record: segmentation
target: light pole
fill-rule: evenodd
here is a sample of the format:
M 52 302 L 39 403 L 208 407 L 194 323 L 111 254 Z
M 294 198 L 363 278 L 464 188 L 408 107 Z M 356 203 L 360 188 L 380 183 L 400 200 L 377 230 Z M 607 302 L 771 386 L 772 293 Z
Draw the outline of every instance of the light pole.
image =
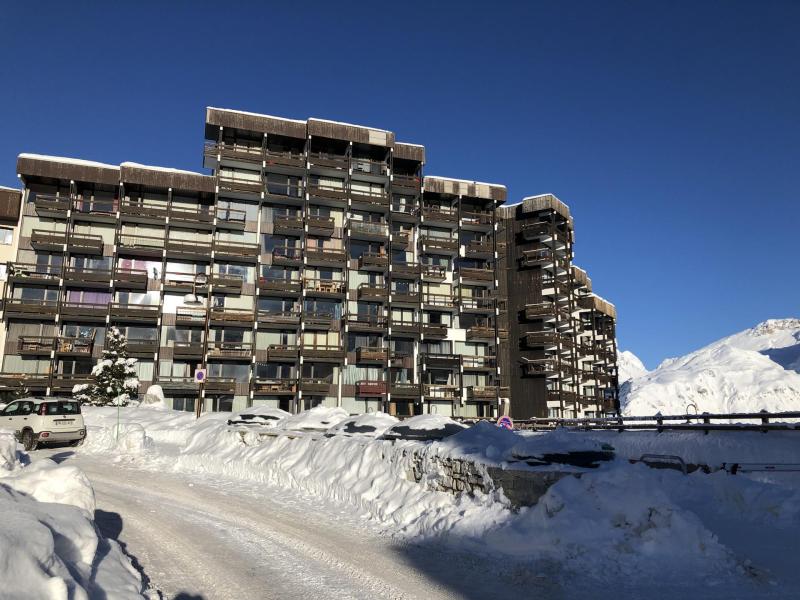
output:
M 208 280 L 208 275 L 204 272 L 195 274 L 192 283 L 192 292 L 184 296 L 184 304 L 188 306 L 200 307 L 204 307 L 205 303 L 197 294 L 197 289 L 198 285 L 202 286 L 207 284 Z M 196 400 L 195 412 L 196 418 L 200 417 L 202 410 L 203 392 L 204 388 L 205 376 L 200 380 L 194 379 L 198 382 L 199 390 L 198 397 Z M 203 358 L 202 368 L 205 363 L 205 352 Z

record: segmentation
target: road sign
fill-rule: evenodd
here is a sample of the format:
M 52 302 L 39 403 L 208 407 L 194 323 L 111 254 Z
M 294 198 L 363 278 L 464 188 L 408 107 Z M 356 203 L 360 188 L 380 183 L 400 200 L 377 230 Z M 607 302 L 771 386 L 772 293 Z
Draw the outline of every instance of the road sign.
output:
M 511 417 L 507 416 L 501 416 L 497 421 L 497 426 L 503 428 L 510 430 L 513 430 L 514 426 Z
M 195 382 L 198 384 L 203 383 L 206 379 L 206 369 L 197 369 L 194 374 Z

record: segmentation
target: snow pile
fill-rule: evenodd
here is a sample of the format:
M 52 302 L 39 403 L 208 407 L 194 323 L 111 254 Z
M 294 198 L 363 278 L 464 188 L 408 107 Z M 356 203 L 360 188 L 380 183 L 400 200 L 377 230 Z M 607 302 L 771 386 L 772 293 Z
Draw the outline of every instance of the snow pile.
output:
M 232 416 L 228 423 L 255 425 L 266 427 L 271 427 L 275 425 L 279 422 L 291 416 L 291 413 L 278 408 L 263 405 L 249 408 Z
M 382 412 L 374 412 L 355 416 L 344 420 L 327 430 L 326 435 L 330 436 L 335 435 L 341 435 L 355 437 L 367 437 L 372 438 L 380 436 L 388 429 L 399 422 L 397 418 Z
M 447 417 L 434 414 L 425 414 L 409 418 L 385 431 L 382 437 L 389 439 L 440 440 L 463 430 L 466 426 Z
M 683 357 L 665 360 L 658 368 L 623 385 L 621 392 L 622 413 L 629 415 L 652 415 L 659 412 L 665 415 L 686 414 L 688 405 L 695 404 L 699 412 L 720 413 L 757 412 L 763 409 L 771 412 L 800 410 L 800 319 L 768 320 L 749 330 L 730 336 Z
M 42 598 L 55 599 L 99 597 L 118 598 L 142 598 L 142 583 L 139 575 L 116 542 L 101 537 L 93 522 L 95 503 L 93 491 L 85 475 L 75 467 L 58 465 L 50 460 L 42 460 L 30 466 L 23 467 L 11 432 L 0 431 L 0 536 L 0 595 L 4 598 Z
M 87 438 L 82 448 L 91 452 L 105 453 L 111 451 L 135 454 L 141 454 L 153 449 L 155 443 L 180 444 L 185 442 L 189 434 L 189 428 L 196 420 L 193 413 L 169 410 L 155 410 L 145 405 L 137 407 L 99 407 L 83 406 L 82 411 L 87 429 Z M 119 433 L 117 433 L 118 413 L 120 414 Z
M 618 380 L 620 385 L 629 380 L 646 375 L 648 371 L 640 359 L 632 351 L 622 351 L 617 354 Z
M 276 427 L 283 430 L 304 431 L 324 431 L 350 417 L 349 413 L 341 407 L 326 407 L 321 405 L 288 417 L 276 424 Z

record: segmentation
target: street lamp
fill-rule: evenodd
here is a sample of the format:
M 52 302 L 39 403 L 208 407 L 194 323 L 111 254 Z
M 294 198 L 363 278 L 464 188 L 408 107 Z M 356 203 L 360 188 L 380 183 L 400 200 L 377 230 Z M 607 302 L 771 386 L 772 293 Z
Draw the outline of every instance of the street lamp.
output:
M 204 302 L 197 294 L 197 287 L 206 285 L 208 281 L 208 275 L 204 272 L 195 274 L 192 284 L 192 291 L 184 296 L 184 304 L 191 306 L 204 306 Z M 195 378 L 199 388 L 199 393 L 196 402 L 195 410 L 196 418 L 200 417 L 202 410 L 203 394 L 205 378 L 204 376 L 200 379 Z

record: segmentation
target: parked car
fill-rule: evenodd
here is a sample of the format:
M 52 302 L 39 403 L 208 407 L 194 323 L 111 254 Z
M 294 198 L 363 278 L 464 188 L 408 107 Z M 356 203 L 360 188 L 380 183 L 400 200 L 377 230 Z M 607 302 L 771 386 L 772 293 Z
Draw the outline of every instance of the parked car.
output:
M 26 398 L 10 402 L 0 413 L 0 429 L 13 430 L 17 438 L 24 446 L 26 451 L 34 450 L 39 444 L 63 442 L 68 442 L 75 447 L 85 441 L 86 431 L 79 402 L 68 398 L 47 397 L 45 398 Z

